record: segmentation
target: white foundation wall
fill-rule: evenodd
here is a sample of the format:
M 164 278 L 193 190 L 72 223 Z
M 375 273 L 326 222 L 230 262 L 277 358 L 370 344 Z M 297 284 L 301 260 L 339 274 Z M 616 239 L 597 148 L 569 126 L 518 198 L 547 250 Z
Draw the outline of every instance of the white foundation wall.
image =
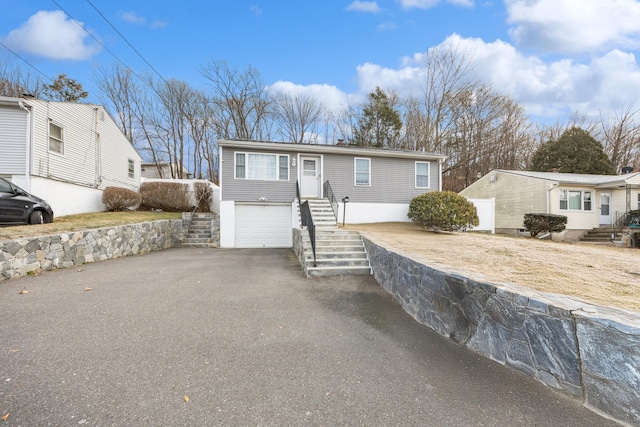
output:
M 31 179 L 29 192 L 47 201 L 51 206 L 54 212 L 54 217 L 93 212 L 103 212 L 105 208 L 101 200 L 102 194 L 101 190 L 38 177 L 32 177 Z
M 340 202 L 338 216 L 337 220 L 338 224 L 342 224 L 344 217 L 344 222 L 348 224 L 384 222 L 410 222 L 408 216 L 409 204 L 370 203 L 346 203 L 346 218 L 344 215 L 345 211 L 344 204 Z
M 225 248 L 231 248 L 235 247 L 235 201 L 220 201 L 220 247 Z

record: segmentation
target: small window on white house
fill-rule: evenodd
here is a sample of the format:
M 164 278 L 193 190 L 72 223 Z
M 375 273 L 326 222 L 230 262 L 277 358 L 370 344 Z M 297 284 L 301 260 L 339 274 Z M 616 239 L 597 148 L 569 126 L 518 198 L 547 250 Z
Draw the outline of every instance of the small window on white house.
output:
M 60 154 L 64 154 L 64 142 L 63 138 L 64 134 L 62 127 L 50 122 L 49 125 L 49 151 Z
M 560 190 L 560 210 L 577 210 L 592 211 L 592 191 L 586 191 Z
M 135 161 L 131 159 L 128 159 L 128 177 L 132 179 L 136 178 L 135 177 Z
M 426 189 L 430 187 L 429 180 L 429 162 L 415 162 L 415 188 L 424 188 Z
M 371 164 L 370 159 L 366 158 L 355 158 L 355 186 L 370 186 L 370 168 Z
M 235 179 L 263 180 L 289 180 L 289 155 L 284 155 L 253 153 L 235 153 Z

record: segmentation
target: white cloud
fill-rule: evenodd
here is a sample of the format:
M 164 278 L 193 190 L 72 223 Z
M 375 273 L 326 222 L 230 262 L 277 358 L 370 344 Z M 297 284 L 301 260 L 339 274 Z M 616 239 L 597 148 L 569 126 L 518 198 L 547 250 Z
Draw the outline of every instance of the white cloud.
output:
M 338 112 L 348 107 L 353 101 L 350 96 L 346 94 L 334 86 L 323 84 L 313 84 L 305 86 L 286 81 L 279 81 L 268 87 L 270 92 L 298 96 L 303 96 L 315 99 L 323 105 L 330 111 L 334 112 Z
M 145 25 L 147 21 L 146 18 L 139 16 L 136 12 L 132 11 L 128 11 L 124 12 L 119 12 L 119 17 L 122 21 L 138 25 Z
M 583 63 L 568 59 L 546 62 L 538 57 L 523 54 L 510 44 L 499 40 L 490 43 L 474 38 L 464 38 L 454 34 L 441 43 L 439 47 L 455 46 L 460 54 L 469 53 L 475 76 L 491 84 L 498 90 L 525 106 L 528 113 L 553 119 L 559 111 L 571 113 L 577 109 L 582 113 L 596 115 L 600 112 L 614 111 L 624 104 L 637 101 L 637 89 L 640 85 L 640 65 L 633 54 L 614 50 Z M 370 93 L 377 85 L 387 90 L 394 90 L 401 96 L 421 94 L 420 83 L 423 79 L 425 53 L 418 53 L 403 59 L 399 68 L 388 68 L 368 62 L 357 67 L 359 89 L 362 94 Z
M 396 24 L 393 22 L 385 22 L 378 25 L 377 28 L 378 31 L 390 31 L 395 30 L 398 28 Z
M 61 11 L 39 11 L 20 27 L 11 31 L 2 41 L 13 50 L 57 60 L 86 60 L 100 52 L 101 46 L 84 42 L 90 36 L 77 23 L 70 19 Z
M 263 10 L 259 7 L 256 5 L 252 5 L 250 8 L 250 12 L 255 16 L 259 16 L 263 14 Z
M 549 52 L 564 53 L 600 52 L 616 48 L 640 48 L 640 1 L 636 0 L 557 0 L 505 0 L 509 23 L 513 25 L 509 33 L 515 42 L 520 45 Z
M 122 21 L 136 25 L 142 26 L 146 26 L 147 22 L 147 18 L 140 16 L 134 11 L 127 11 L 125 12 L 120 12 L 118 16 Z M 156 20 L 147 26 L 154 29 L 157 28 L 161 28 L 167 26 L 167 21 Z
M 456 6 L 471 7 L 474 5 L 474 0 L 398 0 L 398 1 L 403 9 L 427 9 L 432 8 L 436 6 L 442 2 L 448 3 Z
M 346 11 L 354 11 L 370 13 L 377 13 L 381 11 L 381 9 L 378 4 L 374 1 L 364 1 L 356 0 L 347 6 Z

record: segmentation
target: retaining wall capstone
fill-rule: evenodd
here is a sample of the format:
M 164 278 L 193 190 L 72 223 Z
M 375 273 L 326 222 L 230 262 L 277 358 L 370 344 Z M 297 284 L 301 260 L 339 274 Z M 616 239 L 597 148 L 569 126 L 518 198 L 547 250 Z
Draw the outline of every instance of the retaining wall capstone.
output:
M 363 238 L 375 279 L 402 304 L 405 310 L 419 322 L 429 327 L 478 353 L 530 375 L 548 386 L 562 390 L 582 400 L 584 405 L 595 411 L 629 425 L 640 426 L 640 314 L 597 306 L 558 295 L 543 293 L 508 283 L 495 283 L 482 276 L 388 250 L 372 241 L 369 235 Z
M 53 269 L 71 267 L 87 263 L 143 253 L 180 246 L 184 237 L 185 220 L 162 220 L 83 231 L 6 241 L 0 241 L 0 280 L 17 277 Z

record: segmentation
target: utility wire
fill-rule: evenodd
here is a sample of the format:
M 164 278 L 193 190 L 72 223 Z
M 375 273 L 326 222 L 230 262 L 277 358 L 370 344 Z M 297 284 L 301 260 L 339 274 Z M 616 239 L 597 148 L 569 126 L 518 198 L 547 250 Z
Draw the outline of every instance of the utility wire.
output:
M 11 53 L 36 71 L 50 81 L 53 82 L 54 80 L 43 72 L 30 63 L 25 59 L 21 56 L 19 55 L 7 46 L 1 41 L 0 40 L 0 45 L 2 46 Z
M 146 59 L 128 40 L 104 15 L 90 0 L 86 0 L 89 5 L 91 5 L 94 9 L 103 19 L 127 44 L 146 64 L 154 71 L 165 84 L 167 83 L 163 77 Z
M 138 74 L 133 70 L 122 60 L 114 53 L 109 49 L 96 37 L 90 32 L 78 21 L 71 15 L 55 0 L 50 0 L 68 16 L 84 31 L 90 36 L 101 46 L 129 71 L 135 75 L 141 82 L 146 83 L 145 79 Z

